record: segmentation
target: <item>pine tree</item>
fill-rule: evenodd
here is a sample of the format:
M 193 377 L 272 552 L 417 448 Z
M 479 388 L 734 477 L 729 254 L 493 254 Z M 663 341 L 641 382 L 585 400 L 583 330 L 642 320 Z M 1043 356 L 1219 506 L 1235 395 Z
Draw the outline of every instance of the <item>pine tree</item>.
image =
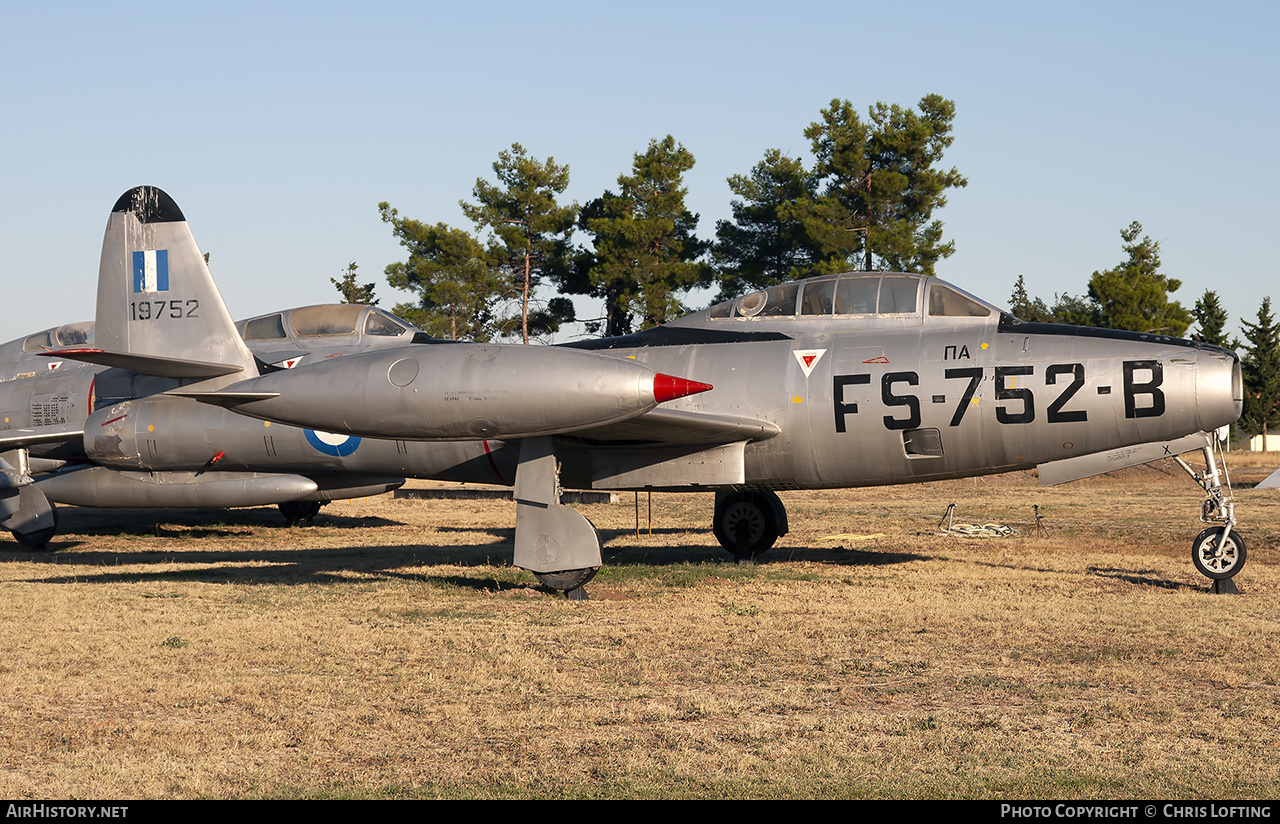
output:
M 779 150 L 769 150 L 749 175 L 733 175 L 728 180 L 731 191 L 737 196 L 731 203 L 733 221 L 722 220 L 717 223 L 717 239 L 712 251 L 713 260 L 719 269 L 720 293 L 715 302 L 806 275 L 820 259 L 821 253 L 810 240 L 801 221 L 795 217 L 794 204 L 800 200 L 814 198 L 813 182 L 801 161 L 784 156 Z
M 1196 303 L 1193 312 L 1198 325 L 1198 337 L 1204 342 L 1224 347 L 1235 348 L 1227 339 L 1224 329 L 1228 318 L 1226 311 L 1222 306 L 1217 293 L 1207 289 L 1203 295 Z
M 385 270 L 390 286 L 417 294 L 417 304 L 398 304 L 392 311 L 437 337 L 487 341 L 501 332 L 502 324 L 497 309 L 514 297 L 512 282 L 490 264 L 484 248 L 469 232 L 440 223 L 433 225 L 400 217 L 397 210 L 384 201 L 379 206 L 382 221 L 392 225 L 392 231 L 409 253 L 408 260 L 389 264 Z
M 938 168 L 944 150 L 953 142 L 954 103 L 934 94 L 921 99 L 917 111 L 879 102 L 870 107 L 865 121 L 849 102 L 837 99 L 804 131 L 815 159 L 813 169 L 772 149 L 748 176 L 736 175 L 728 179 L 736 198 L 732 203 L 734 222 L 719 222 L 714 258 L 719 270 L 722 298 L 816 272 L 840 272 L 858 269 L 889 269 L 933 274 L 936 262 L 954 253 L 954 242 L 942 240 L 942 223 L 931 216 L 946 203 L 946 190 L 968 184 L 957 171 Z
M 562 291 L 586 293 L 605 299 L 605 335 L 630 333 L 637 317 L 642 329 L 657 325 L 685 311 L 679 297 L 693 287 L 710 283 L 712 269 L 700 260 L 710 245 L 696 237 L 698 217 L 686 208 L 683 174 L 694 166 L 694 155 L 670 137 L 651 141 L 647 151 L 635 155 L 631 174 L 618 177 L 618 193 L 610 191 L 583 207 L 580 225 L 593 236 L 594 251 L 582 255 L 576 278 L 563 282 Z
M 1096 307 L 1086 298 L 1073 296 L 1067 293 L 1054 294 L 1054 303 L 1050 308 L 1043 299 L 1030 297 L 1026 290 L 1023 276 L 1019 275 L 1010 298 L 1010 313 L 1021 320 L 1027 321 L 1089 326 L 1096 325 Z
M 793 212 L 823 251 L 825 272 L 850 268 L 899 270 L 933 274 L 936 262 L 954 253 L 954 242 L 942 242 L 942 223 L 932 219 L 933 210 L 946 205 L 946 189 L 966 186 L 968 181 L 953 168 L 945 171 L 934 167 L 953 141 L 954 102 L 931 94 L 919 101 L 919 112 L 879 102 L 870 107 L 868 123 L 861 120 L 849 102 L 836 99 L 806 131 L 816 163 L 812 172 L 818 196 L 811 200 L 799 199 Z
M 1020 297 L 1016 286 L 1014 297 L 1022 299 L 1021 310 L 1033 316 L 1047 310 L 1048 317 L 1033 318 L 1015 314 L 1025 320 L 1042 319 L 1058 323 L 1155 333 L 1178 337 L 1185 335 L 1193 315 L 1176 301 L 1170 301 L 1168 295 L 1181 287 L 1180 281 L 1165 276 L 1160 271 L 1159 243 L 1144 235 L 1139 241 L 1142 225 L 1134 221 L 1121 234 L 1127 259 L 1113 269 L 1094 272 L 1089 282 L 1087 296 L 1074 297 L 1068 293 L 1056 294 L 1053 306 L 1048 308 L 1041 299 L 1028 297 L 1023 286 Z
M 1121 233 L 1128 259 L 1113 269 L 1093 273 L 1087 293 L 1097 308 L 1096 325 L 1108 328 L 1154 333 L 1179 337 L 1184 335 L 1191 321 L 1191 313 L 1175 301 L 1170 301 L 1167 295 L 1180 289 L 1181 281 L 1164 276 L 1160 271 L 1159 243 L 1146 236 L 1138 238 L 1142 231 L 1142 225 L 1135 221 Z
M 359 267 L 355 261 L 351 261 L 343 271 L 343 277 L 341 281 L 330 277 L 331 282 L 342 296 L 342 303 L 351 304 L 377 305 L 378 301 L 374 295 L 375 283 L 358 284 L 356 280 L 356 272 Z
M 1242 322 L 1246 341 L 1242 363 L 1244 390 L 1244 406 L 1239 425 L 1244 432 L 1251 436 L 1263 434 L 1280 423 L 1280 330 L 1271 311 L 1270 297 L 1263 300 L 1257 315 L 1257 323 Z
M 1019 274 L 1009 301 L 1009 312 L 1018 319 L 1033 322 L 1055 322 L 1053 315 L 1042 299 L 1030 297 L 1026 290 L 1024 276 Z
M 476 203 L 459 202 L 464 214 L 476 224 L 478 230 L 488 230 L 493 238 L 487 249 L 490 264 L 507 275 L 516 285 L 520 300 L 521 339 L 528 344 L 531 332 L 555 331 L 561 323 L 573 320 L 573 303 L 563 298 L 553 300 L 541 309 L 531 308 L 535 290 L 543 278 L 560 278 L 565 274 L 571 259 L 569 242 L 578 214 L 578 205 L 560 206 L 557 201 L 569 184 L 569 169 L 549 158 L 544 162 L 529 156 L 520 143 L 513 143 L 510 150 L 502 151 L 493 166 L 498 185 L 477 178 L 473 193 Z

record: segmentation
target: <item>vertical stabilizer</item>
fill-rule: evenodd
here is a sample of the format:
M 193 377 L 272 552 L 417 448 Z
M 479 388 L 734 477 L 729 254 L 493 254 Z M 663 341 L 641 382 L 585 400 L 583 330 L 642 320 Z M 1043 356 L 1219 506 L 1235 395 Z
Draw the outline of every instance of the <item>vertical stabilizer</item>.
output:
M 199 380 L 213 378 L 212 384 L 234 382 L 257 374 L 252 355 L 240 337 L 180 209 L 170 196 L 156 187 L 134 187 L 118 199 L 109 218 L 103 244 L 97 295 L 95 344 L 105 355 L 96 362 L 147 374 Z

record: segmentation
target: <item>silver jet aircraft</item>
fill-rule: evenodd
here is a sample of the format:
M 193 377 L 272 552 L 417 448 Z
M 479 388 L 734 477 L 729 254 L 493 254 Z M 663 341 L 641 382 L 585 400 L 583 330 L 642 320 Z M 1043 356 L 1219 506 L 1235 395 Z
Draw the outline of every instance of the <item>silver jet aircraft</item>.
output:
M 1196 568 L 1213 579 L 1229 578 L 1242 568 L 1246 551 L 1215 459 L 1212 434 L 1238 419 L 1243 399 L 1239 359 L 1229 350 L 1166 336 L 1023 322 L 937 278 L 878 272 L 817 277 L 772 287 L 635 335 L 548 348 L 431 342 L 355 355 L 293 371 L 240 379 L 251 370 L 167 391 L 156 406 L 195 400 L 268 422 L 405 445 L 426 442 L 458 450 L 436 464 L 435 477 L 514 484 L 517 503 L 515 562 L 554 587 L 578 594 L 602 563 L 598 537 L 586 518 L 559 503 L 560 487 L 620 490 L 712 491 L 717 496 L 712 528 L 720 543 L 740 558 L 755 557 L 788 531 L 785 509 L 774 490 L 888 485 L 1038 468 L 1044 483 L 1058 483 L 1201 449 L 1207 464 L 1203 475 L 1177 460 L 1207 494 L 1201 517 L 1212 524 L 1192 544 Z M 104 253 L 101 289 L 115 294 L 122 326 L 145 325 L 127 309 L 128 257 L 173 241 L 148 233 L 153 213 L 121 199 L 119 241 Z M 231 330 L 184 326 L 179 313 L 133 351 L 151 357 L 174 340 L 209 368 L 242 362 L 231 350 L 211 351 L 210 344 L 232 340 Z M 221 303 L 204 267 L 193 260 L 173 286 L 175 298 Z M 123 407 L 96 413 L 87 430 L 135 443 L 145 418 L 124 422 Z M 145 464 L 145 449 L 131 445 L 125 463 Z
M 121 484 L 173 485 L 175 498 L 212 506 L 208 484 L 228 483 L 242 499 L 269 487 L 286 500 L 302 500 L 326 488 L 355 489 L 410 476 L 514 484 L 517 503 L 515 563 L 575 597 L 602 563 L 598 538 L 588 520 L 559 502 L 560 487 L 715 492 L 713 529 L 721 544 L 740 558 L 755 557 L 788 531 L 785 509 L 773 490 L 865 486 L 954 478 L 1038 467 L 1045 483 L 1076 479 L 1199 448 L 1207 459 L 1204 476 L 1182 464 L 1207 493 L 1202 518 L 1214 522 L 1193 544 L 1195 566 L 1212 578 L 1228 578 L 1242 567 L 1245 549 L 1217 469 L 1210 434 L 1238 418 L 1242 400 L 1239 360 L 1227 350 L 1163 336 L 1025 323 L 936 278 L 892 273 L 861 273 L 813 278 L 767 289 L 636 335 L 551 348 L 425 341 L 331 359 L 301 369 L 265 372 L 234 327 L 177 205 L 161 191 L 143 186 L 120 197 L 108 223 L 99 282 L 96 347 L 55 350 L 48 357 L 98 363 L 94 410 L 83 424 L 84 451 L 96 466 L 37 478 L 37 490 L 72 484 L 102 506 L 91 482 L 64 479 L 93 473 Z M 27 474 L 6 475 L 20 492 Z

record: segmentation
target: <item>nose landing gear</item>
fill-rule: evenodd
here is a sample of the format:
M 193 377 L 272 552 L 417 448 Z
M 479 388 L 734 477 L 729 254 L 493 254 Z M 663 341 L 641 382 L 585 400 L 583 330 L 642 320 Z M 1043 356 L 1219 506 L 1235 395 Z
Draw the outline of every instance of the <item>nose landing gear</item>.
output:
M 1206 466 L 1203 476 L 1178 456 L 1174 459 L 1205 492 L 1206 498 L 1202 504 L 1201 522 L 1221 524 L 1204 529 L 1195 539 L 1192 546 L 1192 561 L 1198 571 L 1214 581 L 1214 592 L 1238 592 L 1231 580 L 1243 567 L 1246 560 L 1246 549 L 1243 537 L 1232 529 L 1237 522 L 1224 461 L 1220 470 L 1214 454 L 1215 445 L 1221 457 L 1221 440 L 1215 437 L 1214 442 L 1202 448 Z

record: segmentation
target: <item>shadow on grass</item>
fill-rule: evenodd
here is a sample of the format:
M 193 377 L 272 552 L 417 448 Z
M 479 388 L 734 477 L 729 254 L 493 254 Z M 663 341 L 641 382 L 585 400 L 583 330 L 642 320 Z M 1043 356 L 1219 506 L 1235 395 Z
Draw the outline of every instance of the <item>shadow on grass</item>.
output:
M 193 548 L 135 549 L 116 551 L 79 551 L 62 555 L 27 551 L 6 553 L 18 560 L 47 561 L 51 575 L 32 577 L 29 582 L 52 583 L 174 583 L 186 581 L 234 585 L 253 584 L 286 585 L 334 584 L 361 585 L 369 577 L 483 590 L 512 589 L 528 586 L 532 576 L 509 566 L 510 550 L 495 552 L 489 547 L 436 548 L 395 545 L 367 545 L 323 548 L 210 550 Z M 440 565 L 475 568 L 476 575 L 436 574 L 410 571 L 414 568 Z M 58 575 L 59 567 L 75 565 L 75 573 Z
M 197 581 L 206 583 L 295 585 L 299 584 L 358 583 L 361 575 L 480 590 L 527 589 L 531 574 L 513 567 L 514 528 L 439 526 L 434 532 L 459 536 L 459 543 L 446 545 L 359 544 L 357 534 L 343 547 L 307 547 L 306 526 L 287 528 L 274 506 L 242 509 L 105 509 L 67 508 L 60 511 L 60 528 L 77 539 L 51 540 L 47 551 L 34 551 L 15 543 L 0 544 L 0 559 L 45 562 L 52 568 L 74 564 L 77 572 L 30 579 L 46 583 L 121 583 Z M 704 567 L 703 573 L 726 577 L 749 577 L 777 562 L 800 562 L 849 566 L 886 566 L 922 559 L 926 556 L 897 552 L 848 551 L 829 547 L 779 547 L 763 555 L 755 563 L 741 565 L 716 543 L 653 545 L 653 536 L 690 537 L 688 529 L 661 528 L 645 533 L 637 544 L 632 529 L 601 529 L 603 563 L 618 579 L 645 575 L 660 567 Z M 314 524 L 327 530 L 362 530 L 404 523 L 379 517 L 354 517 L 321 513 Z M 442 565 L 476 569 L 476 575 L 435 574 L 405 570 Z M 111 549 L 95 548 L 93 538 L 99 536 L 119 539 Z M 225 550 L 198 540 L 230 538 Z M 164 567 L 153 572 L 139 566 Z M 158 546 L 154 538 L 170 539 Z
M 1138 586 L 1146 586 L 1172 590 L 1202 589 L 1205 588 L 1181 581 L 1160 577 L 1140 571 L 1117 568 L 1091 566 L 1085 571 L 1090 575 L 1120 581 Z M 1028 564 L 980 562 L 973 562 L 977 566 L 1020 571 L 1027 571 L 1048 574 L 1058 574 L 1062 570 L 1046 567 L 1039 567 Z
M 65 533 L 104 535 L 165 535 L 168 527 L 206 528 L 208 532 L 201 536 L 243 534 L 243 528 L 286 528 L 285 519 L 276 507 L 222 509 L 154 508 L 122 509 L 75 507 L 60 507 L 58 511 L 59 531 Z M 379 526 L 405 525 L 399 521 L 378 517 L 351 517 L 323 509 L 313 522 L 335 529 L 360 529 Z M 191 529 L 184 529 L 181 534 L 192 535 Z
M 1087 569 L 1089 574 L 1141 586 L 1155 587 L 1172 590 L 1201 589 L 1207 588 L 1151 575 L 1139 571 L 1104 567 L 1092 566 Z M 1207 585 L 1209 579 L 1204 579 Z

